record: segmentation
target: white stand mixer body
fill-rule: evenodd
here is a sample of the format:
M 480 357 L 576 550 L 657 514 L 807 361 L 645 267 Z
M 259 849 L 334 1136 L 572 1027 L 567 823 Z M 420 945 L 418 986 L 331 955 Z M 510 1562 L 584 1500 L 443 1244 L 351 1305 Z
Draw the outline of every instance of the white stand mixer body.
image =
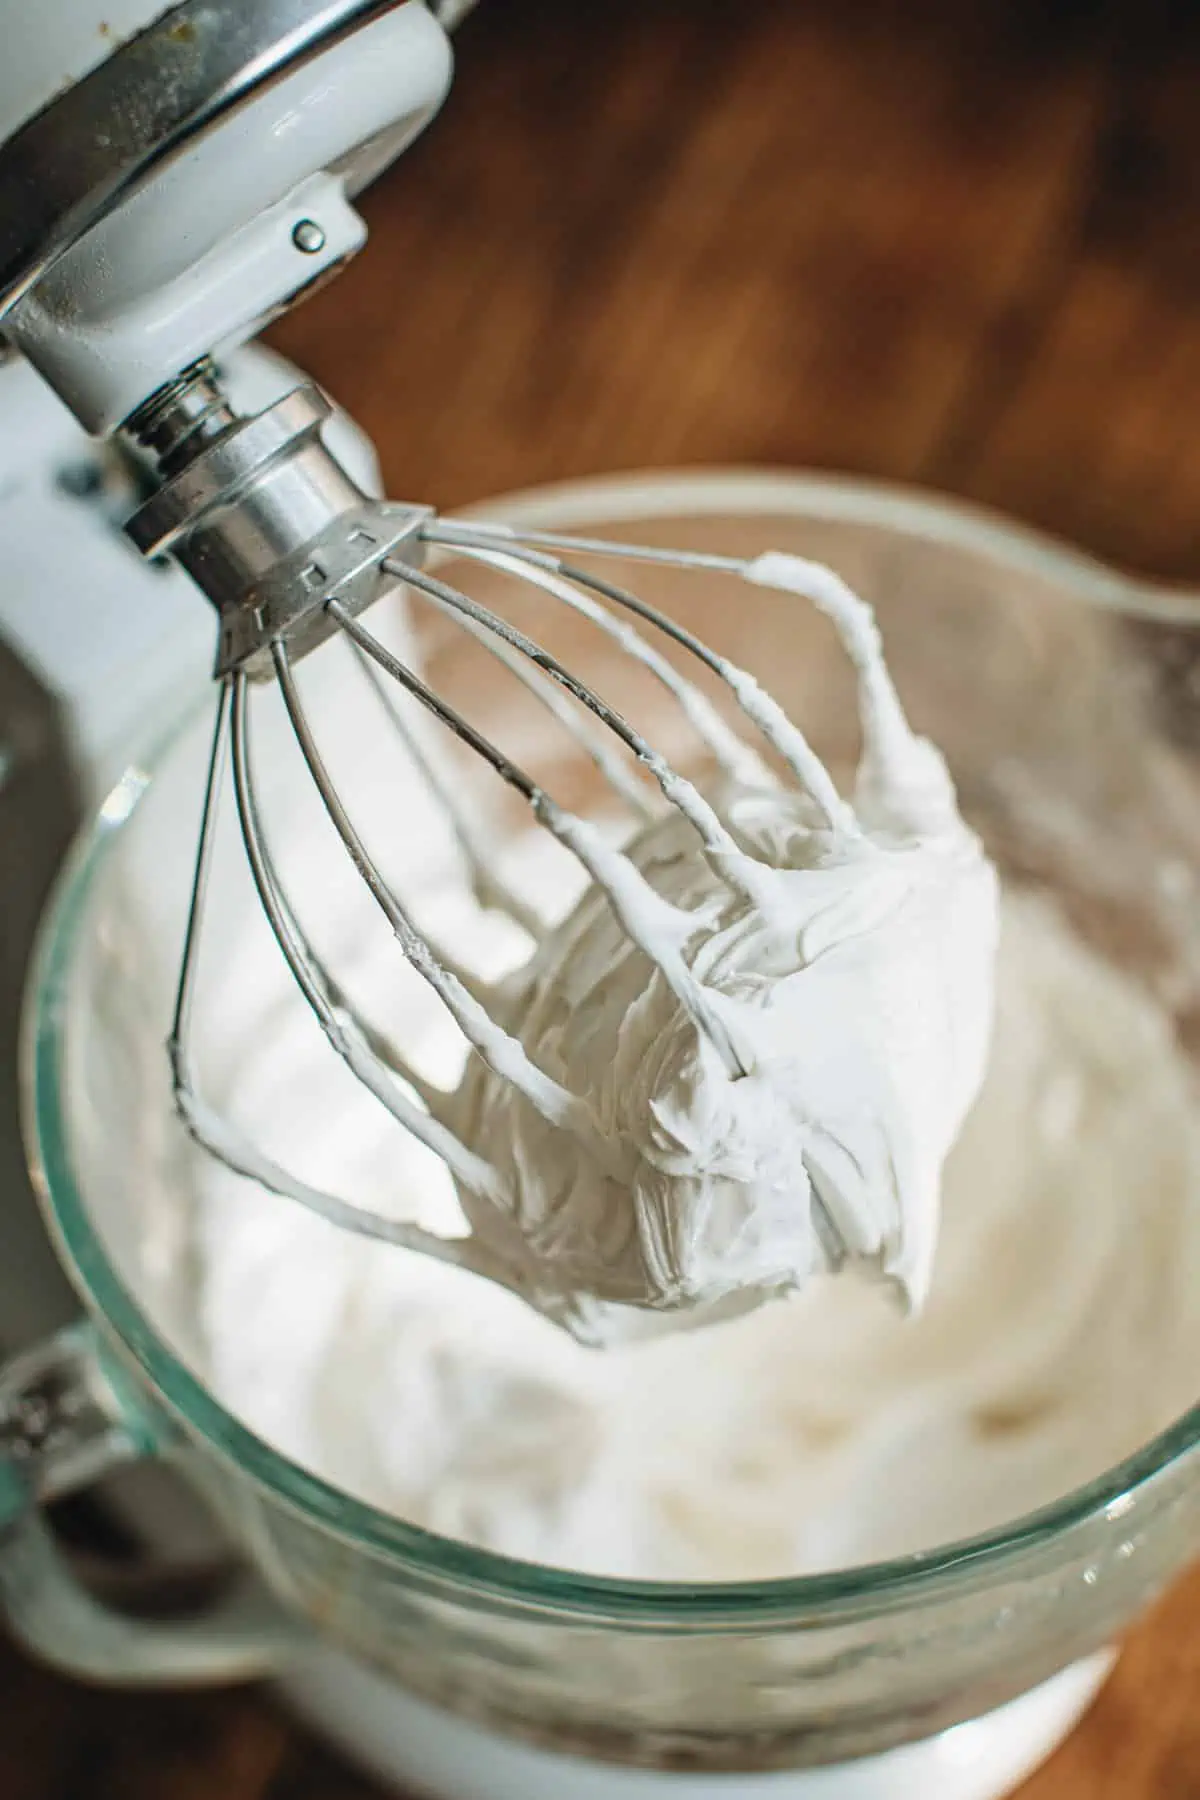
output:
M 127 180 L 96 221 L 52 261 L 3 318 L 5 334 L 60 394 L 88 431 L 101 436 L 111 431 L 148 397 L 202 355 L 247 340 L 276 312 L 362 246 L 367 232 L 350 199 L 409 143 L 437 111 L 449 87 L 452 61 L 447 35 L 420 0 L 408 0 L 366 22 L 221 113 L 138 179 Z M 164 37 L 163 80 L 169 82 L 190 24 L 187 6 L 166 8 L 154 0 L 58 0 L 32 8 L 14 0 L 0 9 L 5 52 L 0 73 L 0 171 L 6 145 L 52 101 L 62 131 L 38 162 L 26 151 L 31 183 L 54 191 L 58 165 L 104 146 L 105 120 L 89 111 L 87 79 L 139 31 L 152 27 Z
M 987 1715 L 920 1742 L 859 1761 L 818 1769 L 740 1774 L 661 1771 L 588 1762 L 501 1737 L 402 1692 L 335 1651 L 322 1647 L 280 1686 L 290 1705 L 347 1755 L 387 1783 L 399 1784 L 404 1794 L 429 1796 L 429 1800 L 622 1800 L 999 1800 L 1035 1770 L 1075 1726 L 1108 1676 L 1116 1658 L 1104 1652 L 1064 1670 L 1039 1687 Z

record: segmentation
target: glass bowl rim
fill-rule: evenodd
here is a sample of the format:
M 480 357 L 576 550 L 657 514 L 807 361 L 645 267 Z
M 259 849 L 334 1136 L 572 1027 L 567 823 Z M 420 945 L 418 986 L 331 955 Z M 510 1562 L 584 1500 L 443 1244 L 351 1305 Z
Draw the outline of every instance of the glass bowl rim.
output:
M 68 1149 L 62 1061 L 68 978 L 94 880 L 150 784 L 152 771 L 193 717 L 189 708 L 146 757 L 131 762 L 74 842 L 44 913 L 27 986 L 22 1029 L 21 1083 L 28 1159 L 48 1228 L 81 1295 L 187 1432 L 278 1504 L 364 1551 L 493 1608 L 553 1610 L 558 1616 L 645 1629 L 784 1629 L 792 1623 L 886 1613 L 948 1579 L 990 1576 L 1089 1522 L 1125 1516 L 1140 1489 L 1200 1447 L 1200 1401 L 1137 1451 L 1086 1485 L 996 1530 L 898 1558 L 824 1573 L 763 1581 L 693 1585 L 588 1575 L 518 1560 L 443 1537 L 362 1502 L 283 1456 L 227 1411 L 163 1341 L 128 1291 L 93 1232 Z M 542 523 L 547 511 L 569 514 L 575 529 L 605 521 L 733 511 L 813 511 L 825 518 L 854 519 L 987 555 L 1070 588 L 1080 601 L 1137 615 L 1200 625 L 1200 599 L 1193 593 L 1125 577 L 1077 550 L 985 510 L 887 484 L 766 469 L 709 470 L 620 475 L 540 487 L 472 508 L 473 516 Z

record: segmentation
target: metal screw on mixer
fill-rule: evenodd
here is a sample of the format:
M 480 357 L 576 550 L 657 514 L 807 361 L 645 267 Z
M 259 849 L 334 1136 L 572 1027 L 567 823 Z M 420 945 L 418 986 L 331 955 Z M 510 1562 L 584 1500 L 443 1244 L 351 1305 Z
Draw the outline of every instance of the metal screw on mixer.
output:
M 325 232 L 315 220 L 305 219 L 298 222 L 291 233 L 292 241 L 298 250 L 307 255 L 317 254 L 324 249 L 327 240 Z

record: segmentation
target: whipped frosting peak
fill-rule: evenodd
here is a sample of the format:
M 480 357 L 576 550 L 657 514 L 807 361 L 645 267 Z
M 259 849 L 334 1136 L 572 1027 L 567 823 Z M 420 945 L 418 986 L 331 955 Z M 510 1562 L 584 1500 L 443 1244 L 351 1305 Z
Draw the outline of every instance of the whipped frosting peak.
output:
M 802 798 L 742 790 L 726 794 L 722 810 L 777 877 L 774 904 L 766 909 L 720 889 L 681 820 L 669 816 L 643 833 L 626 852 L 659 892 L 694 912 L 700 927 L 684 954 L 750 1057 L 746 1074 L 732 1080 L 717 1050 L 593 889 L 507 997 L 509 1023 L 535 1059 L 575 1091 L 589 1092 L 597 1126 L 622 1155 L 619 1173 L 605 1168 L 507 1086 L 480 1069 L 465 1085 L 464 1135 L 500 1170 L 519 1199 L 523 1290 L 532 1303 L 586 1337 L 641 1335 L 655 1321 L 622 1313 L 629 1306 L 669 1316 L 671 1324 L 703 1324 L 801 1287 L 814 1273 L 856 1260 L 895 1280 L 915 1306 L 925 1298 L 936 1240 L 941 1167 L 982 1079 L 990 1027 L 997 888 L 991 867 L 965 831 L 918 844 L 835 838 L 810 826 Z M 463 1206 L 480 1241 L 487 1241 L 488 1217 L 466 1197 Z
M 776 788 L 727 780 L 703 795 L 726 838 L 715 851 L 680 810 L 654 821 L 619 851 L 590 839 L 591 887 L 498 997 L 497 1019 L 537 1068 L 589 1105 L 594 1134 L 573 1133 L 481 1062 L 467 1073 L 456 1127 L 496 1173 L 508 1205 L 463 1193 L 473 1264 L 588 1342 L 711 1323 L 802 1287 L 814 1274 L 857 1263 L 895 1283 L 912 1307 L 924 1302 L 936 1244 L 941 1168 L 983 1079 L 990 1030 L 999 905 L 995 872 L 958 813 L 952 781 L 937 748 L 911 733 L 888 675 L 871 611 L 827 570 L 775 552 L 750 565 L 750 579 L 806 594 L 831 615 L 858 674 L 863 747 L 852 807 L 825 778 Z

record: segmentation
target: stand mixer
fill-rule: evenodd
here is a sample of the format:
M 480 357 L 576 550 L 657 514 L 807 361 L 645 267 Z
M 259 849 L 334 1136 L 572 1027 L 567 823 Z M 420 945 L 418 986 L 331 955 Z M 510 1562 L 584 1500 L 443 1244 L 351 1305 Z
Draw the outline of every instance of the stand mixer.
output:
M 896 800 L 891 853 L 876 845 L 788 715 L 750 674 L 635 593 L 582 563 L 596 557 L 704 573 L 807 597 L 830 618 L 861 680 L 866 756 L 895 772 L 895 794 L 920 791 L 933 765 L 907 725 L 866 610 L 832 573 L 795 558 L 702 555 L 440 519 L 428 508 L 376 500 L 356 483 L 322 435 L 332 410 L 316 389 L 302 386 L 259 413 L 238 413 L 213 361 L 337 269 L 364 239 L 350 199 L 434 114 L 450 78 L 446 34 L 423 5 L 253 8 L 182 5 L 147 23 L 10 132 L 0 164 L 0 318 L 7 338 L 94 437 L 114 437 L 149 490 L 124 527 L 144 557 L 177 561 L 216 608 L 218 705 L 170 1050 L 178 1111 L 193 1139 L 233 1170 L 341 1225 L 489 1275 L 591 1341 L 628 1307 L 664 1323 L 738 1311 L 855 1259 L 894 1272 L 912 1261 L 904 1202 L 881 1200 L 864 1161 L 838 1142 L 811 1146 L 795 1167 L 795 1204 L 772 1226 L 740 1175 L 711 1179 L 717 1215 L 708 1262 L 690 1247 L 682 1186 L 673 1198 L 635 1147 L 638 1131 L 603 1128 L 597 1098 L 546 1071 L 500 1018 L 501 997 L 464 980 L 456 950 L 416 928 L 409 900 L 385 876 L 355 822 L 355 794 L 339 789 L 294 669 L 333 638 L 353 646 L 368 684 L 407 741 L 417 728 L 400 709 L 415 701 L 510 788 L 604 895 L 630 944 L 677 1003 L 685 1036 L 716 1061 L 721 1108 L 752 1134 L 770 1081 L 719 982 L 703 977 L 704 910 L 670 904 L 625 851 L 564 805 L 372 632 L 361 615 L 400 584 L 493 654 L 550 710 L 572 748 L 583 744 L 636 821 L 673 809 L 724 896 L 781 917 L 788 876 L 733 826 L 732 805 L 711 799 L 588 681 L 509 618 L 425 565 L 452 553 L 459 565 L 527 583 L 591 626 L 668 691 L 726 782 L 761 792 L 778 787 L 758 748 L 774 754 L 812 827 L 863 847 L 857 873 L 933 830 Z M 334 1053 L 393 1119 L 451 1168 L 471 1231 L 452 1240 L 379 1214 L 297 1176 L 216 1115 L 197 1091 L 187 1048 L 216 818 L 227 760 L 246 859 L 277 944 Z M 576 1170 L 542 1212 L 514 1168 L 506 1178 L 457 1124 L 459 1096 L 424 1082 L 375 1028 L 311 945 L 270 849 L 271 823 L 258 802 L 250 743 L 258 684 L 277 684 L 298 749 L 338 840 L 415 968 L 494 1079 L 546 1127 Z M 475 887 L 545 950 L 542 924 L 510 903 L 480 833 L 453 799 L 451 778 L 439 790 L 473 861 Z M 716 682 L 759 746 L 752 748 L 658 646 L 680 651 Z M 873 1050 L 846 1045 L 867 1095 Z M 42 79 L 33 47 L 24 59 L 26 107 Z M 795 1095 L 795 1068 L 778 1089 Z
M 41 484 L 13 474 L 13 541 L 29 542 L 32 519 L 55 542 L 54 579 L 100 589 L 114 636 L 74 662 L 27 614 L 49 581 L 43 560 L 33 556 L 5 616 L 13 679 L 28 705 L 12 765 L 19 773 L 21 741 L 57 738 L 61 822 L 29 869 L 26 935 L 78 805 L 81 771 L 89 796 L 104 791 L 128 725 L 147 710 L 167 719 L 175 686 L 204 658 L 209 621 L 188 580 L 158 560 L 168 551 L 218 607 L 222 660 L 248 668 L 282 624 L 301 654 L 327 629 L 331 597 L 345 626 L 402 574 L 387 560 L 410 551 L 428 524 L 421 510 L 374 500 L 371 452 L 312 390 L 290 391 L 286 371 L 242 345 L 271 317 L 332 272 L 363 242 L 351 197 L 433 117 L 450 81 L 445 25 L 417 0 L 93 5 L 63 0 L 9 23 L 4 74 L 0 74 L 0 307 L 4 337 L 21 360 L 0 370 L 0 397 L 38 427 Z M 485 1616 L 475 1622 L 439 1575 L 425 1586 L 382 1566 L 394 1549 L 402 1566 L 406 1546 L 377 1536 L 364 1569 L 350 1568 L 344 1539 L 357 1532 L 354 1509 L 335 1515 L 336 1496 L 316 1494 L 335 1548 L 319 1567 L 308 1529 L 247 1492 L 223 1492 L 228 1472 L 200 1481 L 242 1543 L 255 1542 L 275 1590 L 400 1687 L 301 1640 L 267 1606 L 227 1624 L 207 1662 L 162 1661 L 158 1678 L 206 1678 L 282 1667 L 281 1645 L 296 1658 L 293 1693 L 346 1746 L 451 1796 L 681 1792 L 692 1748 L 668 1731 L 644 1770 L 604 1767 L 635 1759 L 598 1733 L 595 1765 L 553 1755 L 580 1751 L 580 1736 L 547 1734 L 550 1755 L 493 1736 L 495 1722 L 520 1730 L 520 1683 L 481 1677 L 462 1707 L 484 1723 L 461 1727 L 436 1710 L 437 1681 L 418 1677 L 438 1660 L 437 1634 L 462 1635 L 454 1655 L 476 1670 L 492 1656 L 537 1662 L 540 1613 L 562 1606 L 571 1642 L 596 1653 L 596 1688 L 633 1693 L 645 1673 L 632 1648 L 627 1670 L 603 1640 L 604 1601 L 569 1584 L 549 1597 L 489 1590 L 486 1570 L 457 1573 L 483 1596 Z M 997 1716 L 982 1773 L 967 1738 L 941 1728 L 969 1715 L 927 1707 L 901 1736 L 888 1724 L 822 1758 L 793 1782 L 786 1753 L 735 1790 L 842 1796 L 993 1793 L 1031 1763 L 1078 1714 L 1107 1668 L 1108 1615 L 1034 1666 L 1032 1680 L 1054 1678 Z M 636 1631 L 684 1642 L 689 1659 L 662 1684 L 697 1693 L 724 1676 L 724 1640 L 690 1637 L 691 1624 L 654 1603 Z M 121 1366 L 83 1376 L 75 1339 L 52 1367 L 24 1365 L 26 1393 L 53 1397 L 54 1379 L 128 1402 L 125 1451 L 138 1440 Z M 391 1607 L 399 1641 L 386 1656 L 356 1613 Z M 143 1679 L 117 1638 L 102 1639 L 113 1676 Z M 695 1775 L 697 1793 L 732 1794 L 730 1769 Z M 113 521 L 132 509 L 140 569 Z M 1021 1685 L 999 1680 L 974 1710 L 1008 1701 Z M 464 529 L 457 547 L 496 552 L 485 531 Z M 79 430 L 110 442 L 111 453 L 90 455 Z M 116 686 L 97 677 L 109 654 L 121 672 Z M 45 808 L 18 780 L 8 798 Z M 403 1692 L 408 1685 L 435 1702 L 433 1710 Z M 91 696 L 107 692 L 114 704 L 97 712 Z M 321 608 L 304 573 L 315 565 Z M 407 1757 L 383 1741 L 399 1730 Z

